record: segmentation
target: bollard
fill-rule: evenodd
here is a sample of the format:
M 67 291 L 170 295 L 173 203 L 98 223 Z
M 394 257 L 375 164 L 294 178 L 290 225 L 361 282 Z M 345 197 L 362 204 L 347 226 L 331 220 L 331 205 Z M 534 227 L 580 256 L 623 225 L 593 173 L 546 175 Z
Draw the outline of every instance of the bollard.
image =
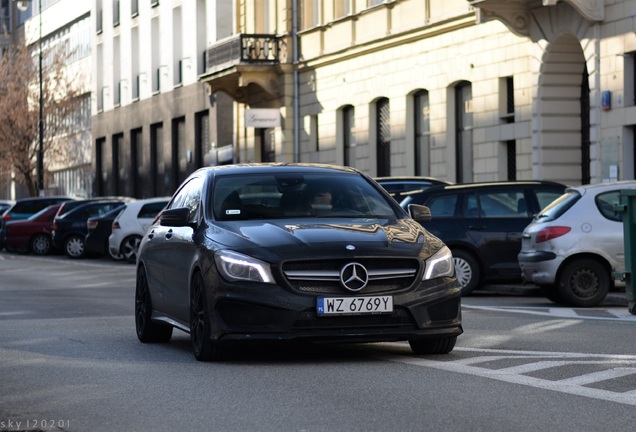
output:
M 626 298 L 628 302 L 628 309 L 630 313 L 636 315 L 635 295 L 636 289 L 634 283 L 632 274 L 636 267 L 636 190 L 621 190 L 621 204 L 613 207 L 615 211 L 623 213 L 624 246 L 625 272 L 622 276 L 626 284 Z

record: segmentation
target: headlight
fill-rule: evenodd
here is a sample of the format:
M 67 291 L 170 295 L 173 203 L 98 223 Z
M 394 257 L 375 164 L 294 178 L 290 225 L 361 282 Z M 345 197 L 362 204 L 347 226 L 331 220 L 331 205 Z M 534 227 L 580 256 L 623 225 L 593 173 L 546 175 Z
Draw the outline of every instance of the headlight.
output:
M 450 250 L 447 246 L 445 246 L 427 260 L 423 280 L 428 280 L 445 276 L 453 276 L 455 271 L 452 254 Z
M 215 261 L 218 269 L 222 276 L 229 281 L 248 281 L 270 283 L 274 283 L 274 279 L 269 264 L 246 255 L 230 251 L 217 251 L 215 254 Z

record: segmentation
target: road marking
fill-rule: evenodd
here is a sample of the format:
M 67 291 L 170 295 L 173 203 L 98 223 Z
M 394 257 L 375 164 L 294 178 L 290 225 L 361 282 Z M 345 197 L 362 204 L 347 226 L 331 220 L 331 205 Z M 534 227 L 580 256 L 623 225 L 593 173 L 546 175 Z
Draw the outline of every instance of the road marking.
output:
M 477 306 L 462 304 L 462 309 L 505 312 L 534 315 L 564 318 L 572 318 L 590 320 L 630 321 L 631 322 L 636 322 L 636 315 L 632 315 L 627 309 L 627 307 L 601 308 L 587 308 L 583 309 L 573 308 L 550 308 L 515 306 Z
M 454 351 L 476 355 L 473 357 L 444 361 L 434 360 L 406 355 L 390 354 L 376 356 L 382 360 L 470 375 L 515 384 L 628 405 L 636 406 L 636 388 L 624 391 L 612 391 L 588 386 L 610 380 L 625 378 L 627 382 L 636 387 L 636 381 L 629 377 L 636 376 L 636 355 L 623 355 L 553 352 L 501 350 L 456 347 Z M 526 375 L 529 373 L 578 365 L 593 365 L 603 370 L 601 370 L 562 379 L 548 379 Z M 502 360 L 523 360 L 528 362 L 518 366 L 494 368 L 493 362 Z M 481 368 L 479 364 L 489 364 Z

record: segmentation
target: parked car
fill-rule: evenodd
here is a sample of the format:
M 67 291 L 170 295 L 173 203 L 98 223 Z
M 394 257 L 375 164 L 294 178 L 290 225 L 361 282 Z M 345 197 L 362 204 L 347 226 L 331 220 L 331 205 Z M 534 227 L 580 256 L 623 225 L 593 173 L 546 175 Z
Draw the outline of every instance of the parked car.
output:
M 55 215 L 61 204 L 54 204 L 46 208 L 24 220 L 10 220 L 6 223 L 5 242 L 7 249 L 26 253 L 31 252 L 37 255 L 46 255 L 52 252 L 53 248 L 51 236 L 52 222 Z
M 159 213 L 168 203 L 171 197 L 159 197 L 134 201 L 126 204 L 124 211 L 112 222 L 112 232 L 108 240 L 109 250 L 111 255 L 120 256 L 125 260 L 131 263 L 135 263 L 138 249 L 140 241 Z
M 124 258 L 118 253 L 113 255 L 108 246 L 108 240 L 112 230 L 112 225 L 115 218 L 125 209 L 125 204 L 122 205 L 102 215 L 91 217 L 87 219 L 87 234 L 85 238 L 85 243 L 86 255 L 95 256 L 109 255 L 114 261 L 120 261 Z
M 102 215 L 124 204 L 124 200 L 105 200 L 101 201 L 93 201 L 85 203 L 67 212 L 61 216 L 54 217 L 53 226 L 52 237 L 54 245 L 57 249 L 61 250 L 68 256 L 72 258 L 79 258 L 84 256 L 85 252 L 85 238 L 87 234 L 87 220 L 91 217 Z
M 135 303 L 136 332 L 141 342 L 169 341 L 174 328 L 189 333 L 194 354 L 198 360 L 214 360 L 222 357 L 226 343 L 245 341 L 299 340 L 329 342 L 370 342 L 408 340 L 413 351 L 420 354 L 451 352 L 461 331 L 461 294 L 455 278 L 450 250 L 412 218 L 371 178 L 352 168 L 305 164 L 251 164 L 203 168 L 190 175 L 180 187 L 142 240 L 138 255 Z M 423 206 L 412 206 L 413 215 L 422 221 L 429 214 Z
M 435 185 L 453 184 L 450 182 L 431 177 L 421 176 L 396 176 L 394 177 L 378 177 L 374 179 L 399 202 L 404 198 L 404 193 L 412 191 L 423 190 Z
M 8 221 L 24 220 L 51 205 L 73 200 L 72 198 L 64 196 L 51 196 L 49 197 L 37 197 L 25 198 L 17 200 L 14 205 L 4 212 L 0 221 L 0 249 L 4 248 L 5 236 L 5 226 Z
M 624 189 L 636 189 L 636 181 L 619 182 L 580 186 L 568 188 L 563 195 L 541 211 L 526 228 L 523 233 L 521 250 L 518 257 L 524 281 L 536 284 L 542 289 L 547 298 L 557 303 L 563 303 L 579 307 L 588 307 L 600 304 L 613 287 L 625 284 L 614 276 L 625 272 L 624 239 L 622 213 L 615 211 L 614 206 L 620 203 L 620 191 Z
M 105 196 L 101 197 L 97 197 L 80 199 L 69 202 L 66 202 L 61 206 L 56 215 L 56 219 L 62 216 L 68 212 L 78 207 L 91 202 L 110 200 L 126 202 L 134 201 L 134 198 L 122 196 Z
M 517 255 L 521 249 L 521 236 L 524 229 L 531 221 L 533 215 L 562 194 L 566 186 L 558 183 L 545 181 L 514 181 L 506 182 L 470 183 L 451 185 L 433 186 L 424 191 L 410 194 L 400 203 L 405 209 L 411 204 L 422 204 L 430 208 L 431 221 L 424 224 L 425 228 L 446 243 L 453 253 L 457 276 L 463 295 L 468 295 L 488 282 L 521 282 L 521 272 L 517 259 Z

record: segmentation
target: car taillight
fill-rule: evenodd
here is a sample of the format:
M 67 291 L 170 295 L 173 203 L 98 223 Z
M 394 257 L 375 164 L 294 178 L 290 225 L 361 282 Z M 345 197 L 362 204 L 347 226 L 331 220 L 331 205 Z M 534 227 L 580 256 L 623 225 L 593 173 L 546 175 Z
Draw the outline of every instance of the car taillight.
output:
M 2 221 L 9 221 L 7 220 L 11 219 L 11 215 L 9 214 L 5 215 L 4 215 L 2 219 L 4 220 Z
M 115 220 L 112 224 L 112 230 L 119 229 L 121 228 L 119 223 L 116 221 Z
M 91 230 L 96 228 L 98 223 L 95 221 L 90 220 L 88 221 L 87 222 L 87 229 Z
M 566 234 L 571 231 L 571 227 L 558 226 L 552 227 L 545 228 L 539 231 L 536 236 L 536 243 L 540 243 L 546 241 L 559 237 Z

